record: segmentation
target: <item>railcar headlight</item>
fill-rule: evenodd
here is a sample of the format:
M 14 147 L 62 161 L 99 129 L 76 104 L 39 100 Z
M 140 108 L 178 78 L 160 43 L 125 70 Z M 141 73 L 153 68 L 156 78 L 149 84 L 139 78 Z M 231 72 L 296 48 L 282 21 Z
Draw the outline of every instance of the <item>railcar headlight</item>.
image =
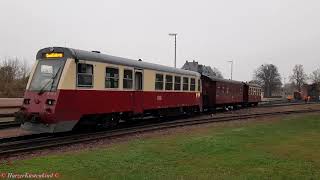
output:
M 23 104 L 27 104 L 26 105 L 30 104 L 30 99 L 24 99 Z
M 47 99 L 46 104 L 50 105 L 54 105 L 55 101 L 56 100 L 51 99 Z

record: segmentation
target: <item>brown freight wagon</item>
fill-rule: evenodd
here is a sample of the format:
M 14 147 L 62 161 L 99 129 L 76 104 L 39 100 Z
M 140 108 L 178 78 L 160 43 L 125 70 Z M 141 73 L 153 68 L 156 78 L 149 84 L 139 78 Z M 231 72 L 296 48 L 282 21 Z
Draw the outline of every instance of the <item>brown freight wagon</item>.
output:
M 223 107 L 232 106 L 243 105 L 244 101 L 243 90 L 244 87 L 242 82 L 217 78 L 205 76 L 201 75 L 202 83 L 202 92 L 203 108 L 205 111 L 208 110 L 214 110 L 218 107 Z

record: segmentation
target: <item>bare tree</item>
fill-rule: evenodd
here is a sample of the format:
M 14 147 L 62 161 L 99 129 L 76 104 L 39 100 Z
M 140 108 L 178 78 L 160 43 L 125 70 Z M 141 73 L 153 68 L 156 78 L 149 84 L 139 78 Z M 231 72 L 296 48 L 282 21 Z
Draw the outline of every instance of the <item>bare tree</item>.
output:
M 0 90 L 0 97 L 20 97 L 22 96 L 28 80 L 28 74 L 29 70 L 27 64 L 23 62 L 17 58 L 5 58 L 7 59 L 0 60 L 0 83 L 1 81 Z
M 294 94 L 295 86 L 293 83 L 286 83 L 286 85 L 285 83 L 283 87 L 284 93 L 284 95 L 293 95 Z
M 215 77 L 220 78 L 224 79 L 223 78 L 223 76 L 221 72 L 218 68 L 214 67 L 213 68 L 213 74 L 215 74 Z
M 301 87 L 302 89 L 303 84 L 305 84 L 307 79 L 307 75 L 304 71 L 303 65 L 299 64 L 298 64 L 296 65 L 295 65 L 293 69 L 293 73 L 290 77 L 290 81 L 295 84 L 296 87 L 299 92 L 301 92 Z
M 311 73 L 310 78 L 311 79 L 313 83 L 318 84 L 320 84 L 320 68 L 317 69 Z
M 278 69 L 275 65 L 271 64 L 263 64 L 255 71 L 254 78 L 254 82 L 256 82 L 263 87 L 265 96 L 269 96 L 268 97 L 272 96 L 273 93 L 280 90 L 282 84 L 281 79 L 280 72 L 279 74 Z

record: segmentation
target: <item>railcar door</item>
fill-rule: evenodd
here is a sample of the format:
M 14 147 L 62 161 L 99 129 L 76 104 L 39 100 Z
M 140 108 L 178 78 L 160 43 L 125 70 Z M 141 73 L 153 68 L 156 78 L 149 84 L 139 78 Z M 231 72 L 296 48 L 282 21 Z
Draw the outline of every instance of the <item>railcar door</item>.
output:
M 143 111 L 143 78 L 143 70 L 140 70 L 136 69 L 134 75 L 134 87 L 135 91 L 134 92 L 134 109 L 135 113 L 142 113 Z

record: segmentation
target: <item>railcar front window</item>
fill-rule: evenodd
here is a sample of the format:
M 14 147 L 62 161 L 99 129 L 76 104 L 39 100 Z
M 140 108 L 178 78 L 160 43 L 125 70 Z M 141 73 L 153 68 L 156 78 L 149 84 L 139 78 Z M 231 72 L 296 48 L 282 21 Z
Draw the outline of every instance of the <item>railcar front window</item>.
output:
M 57 88 L 64 64 L 64 61 L 60 59 L 51 60 L 45 59 L 47 60 L 37 60 L 39 61 L 33 75 L 31 83 L 29 89 L 31 91 L 39 91 L 43 92 L 48 91 L 55 91 Z
M 78 63 L 77 72 L 77 86 L 80 87 L 92 87 L 93 85 L 93 65 L 90 64 Z

